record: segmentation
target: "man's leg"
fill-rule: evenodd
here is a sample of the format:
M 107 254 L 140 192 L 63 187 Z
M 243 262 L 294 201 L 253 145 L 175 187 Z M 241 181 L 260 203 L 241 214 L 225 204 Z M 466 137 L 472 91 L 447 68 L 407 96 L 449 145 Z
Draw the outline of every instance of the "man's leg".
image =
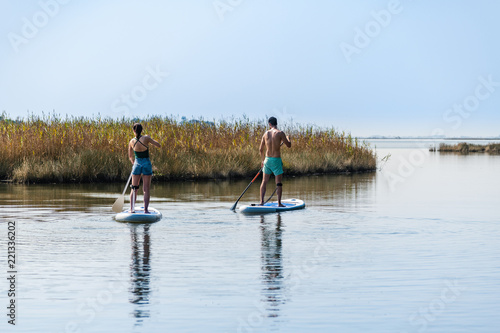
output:
M 260 189 L 260 197 L 261 195 L 260 205 L 263 205 L 264 203 L 264 198 L 266 191 L 267 182 L 269 181 L 271 174 L 265 174 L 264 172 Z
M 283 207 L 285 206 L 281 204 L 282 192 L 282 174 L 275 176 L 276 186 L 277 184 L 277 189 L 278 205 L 279 207 Z

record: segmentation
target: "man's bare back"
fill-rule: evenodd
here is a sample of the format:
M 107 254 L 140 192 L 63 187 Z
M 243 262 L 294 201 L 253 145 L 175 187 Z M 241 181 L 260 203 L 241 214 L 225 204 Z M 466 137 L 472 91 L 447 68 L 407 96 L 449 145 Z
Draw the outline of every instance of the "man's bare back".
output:
M 275 128 L 272 128 L 264 133 L 261 144 L 261 152 L 263 152 L 264 145 L 266 147 L 266 151 L 265 156 L 268 157 L 281 157 L 280 153 L 281 143 L 284 142 L 288 148 L 291 146 L 290 142 L 287 138 L 283 131 L 281 131 Z

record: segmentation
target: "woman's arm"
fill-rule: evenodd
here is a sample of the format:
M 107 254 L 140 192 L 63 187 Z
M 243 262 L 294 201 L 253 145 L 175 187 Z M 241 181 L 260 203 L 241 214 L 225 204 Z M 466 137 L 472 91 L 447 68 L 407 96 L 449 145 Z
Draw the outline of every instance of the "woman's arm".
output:
M 133 148 L 130 142 L 129 141 L 128 150 L 128 155 L 129 159 L 133 165 L 134 162 L 134 155 Z
M 147 141 L 147 143 L 150 143 L 157 147 L 161 147 L 160 143 L 153 139 L 149 136 L 145 136 L 145 138 Z

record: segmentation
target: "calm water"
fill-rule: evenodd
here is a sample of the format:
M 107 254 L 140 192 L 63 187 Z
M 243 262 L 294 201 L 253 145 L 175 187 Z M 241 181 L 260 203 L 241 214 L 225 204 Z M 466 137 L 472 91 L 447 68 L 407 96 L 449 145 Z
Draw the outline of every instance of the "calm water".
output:
M 243 216 L 228 209 L 250 181 L 154 184 L 152 206 L 162 211 L 164 218 L 159 223 L 132 225 L 115 222 L 110 207 L 125 185 L 42 185 L 26 186 L 0 185 L 1 223 L 1 269 L 7 277 L 6 247 L 7 221 L 17 221 L 17 327 L 7 325 L 8 286 L 4 277 L 0 285 L 2 317 L 0 332 L 498 332 L 500 321 L 500 232 L 499 224 L 500 156 L 428 153 L 429 141 L 374 141 L 380 159 L 391 153 L 389 162 L 380 161 L 378 173 L 347 176 L 316 176 L 284 179 L 284 196 L 305 199 L 306 210 L 261 216 Z M 240 203 L 257 201 L 258 185 L 253 185 Z

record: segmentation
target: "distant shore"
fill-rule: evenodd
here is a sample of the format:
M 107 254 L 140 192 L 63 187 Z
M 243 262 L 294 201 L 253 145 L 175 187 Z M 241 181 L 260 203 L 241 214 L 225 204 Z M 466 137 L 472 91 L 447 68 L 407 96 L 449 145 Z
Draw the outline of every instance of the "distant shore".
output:
M 0 132 L 4 142 L 0 162 L 0 180 L 18 183 L 78 183 L 126 181 L 131 171 L 131 164 L 127 156 L 127 144 L 133 136 L 131 126 L 136 120 L 127 119 L 75 118 L 59 119 L 55 117 L 33 117 L 26 121 L 0 120 Z M 161 148 L 151 147 L 150 154 L 154 169 L 154 180 L 230 179 L 254 176 L 260 168 L 260 156 L 258 152 L 261 138 L 267 127 L 244 119 L 231 121 L 209 122 L 198 120 L 180 122 L 168 117 L 151 117 L 140 121 L 144 128 L 144 134 L 148 134 L 161 143 Z M 292 149 L 283 148 L 282 153 L 285 175 L 299 175 L 319 173 L 328 174 L 376 171 L 376 155 L 368 145 L 346 133 L 339 133 L 332 129 L 322 130 L 308 126 L 281 127 L 277 126 L 292 138 Z
M 500 143 L 491 143 L 484 145 L 472 144 L 463 142 L 454 145 L 440 144 L 439 148 L 430 148 L 430 151 L 447 152 L 462 153 L 460 154 L 477 153 L 500 154 Z
M 496 137 L 456 137 L 434 136 L 412 136 L 408 137 L 392 136 L 372 136 L 368 137 L 359 137 L 359 139 L 366 140 L 432 140 L 455 141 L 496 141 L 500 141 L 500 136 Z

